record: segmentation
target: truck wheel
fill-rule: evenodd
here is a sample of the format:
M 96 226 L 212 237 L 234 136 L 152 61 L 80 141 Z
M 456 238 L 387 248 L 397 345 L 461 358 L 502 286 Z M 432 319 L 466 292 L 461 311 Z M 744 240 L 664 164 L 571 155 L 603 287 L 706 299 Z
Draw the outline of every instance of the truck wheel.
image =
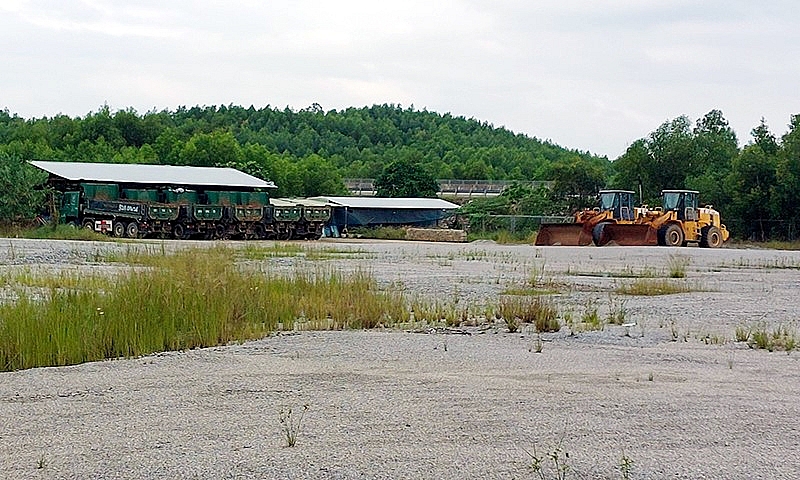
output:
M 138 238 L 139 234 L 139 227 L 137 222 L 133 221 L 128 224 L 126 228 L 126 236 L 130 238 Z
M 723 244 L 721 232 L 719 228 L 715 226 L 707 226 L 702 228 L 701 233 L 701 237 L 700 246 L 708 248 L 718 248 Z
M 682 246 L 684 241 L 684 235 L 683 231 L 679 225 L 675 224 L 670 224 L 662 229 L 660 237 L 663 239 L 663 242 L 658 242 L 666 246 L 671 246 L 673 247 Z
M 177 239 L 183 239 L 185 231 L 184 226 L 179 223 L 174 225 L 173 230 L 173 237 Z
M 94 220 L 90 219 L 85 219 L 82 224 L 82 228 L 92 231 L 94 231 Z
M 123 222 L 119 221 L 114 221 L 112 232 L 115 237 L 123 237 L 125 233 L 125 226 Z

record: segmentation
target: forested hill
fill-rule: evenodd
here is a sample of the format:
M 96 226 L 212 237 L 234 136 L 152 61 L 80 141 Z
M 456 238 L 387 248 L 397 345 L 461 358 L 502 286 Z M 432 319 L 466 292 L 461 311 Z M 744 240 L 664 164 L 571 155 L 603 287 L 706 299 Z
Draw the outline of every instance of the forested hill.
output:
M 548 180 L 553 162 L 588 162 L 605 170 L 609 163 L 606 159 L 565 148 L 477 120 L 392 105 L 325 111 L 316 104 L 304 110 L 226 106 L 196 107 L 140 114 L 132 110 L 111 111 L 107 106 L 78 119 L 60 115 L 44 118 L 24 119 L 5 111 L 0 112 L 0 146 L 5 152 L 26 158 L 97 162 L 153 163 L 203 166 L 235 165 L 275 181 L 286 194 L 315 194 L 332 192 L 310 191 L 299 184 L 306 183 L 288 171 L 296 168 L 326 171 L 318 179 L 333 177 L 375 178 L 392 161 L 404 159 L 420 162 L 435 178 L 523 180 Z

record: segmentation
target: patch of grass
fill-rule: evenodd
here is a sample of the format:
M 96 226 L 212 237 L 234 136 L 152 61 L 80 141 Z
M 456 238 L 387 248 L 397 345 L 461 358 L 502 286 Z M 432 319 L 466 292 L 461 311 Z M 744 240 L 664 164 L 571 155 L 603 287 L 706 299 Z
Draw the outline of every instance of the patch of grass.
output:
M 26 238 L 37 239 L 70 240 L 97 241 L 101 241 L 108 242 L 121 240 L 116 238 L 90 230 L 62 224 L 54 224 L 31 229 L 27 229 L 19 230 L 14 236 Z
M 595 331 L 604 329 L 604 324 L 600 317 L 595 301 L 590 301 L 585 304 L 583 314 L 582 312 L 580 323 L 576 328 L 579 331 Z
M 764 323 L 762 323 L 752 329 L 748 345 L 752 348 L 765 349 L 771 352 L 776 350 L 790 352 L 796 348 L 797 344 L 797 336 L 795 331 L 784 326 L 777 326 L 770 331 Z
M 558 309 L 550 300 L 545 297 L 535 296 L 506 296 L 501 299 L 498 311 L 508 325 L 509 320 L 533 324 L 538 332 L 557 332 L 561 327 L 558 317 Z
M 606 323 L 610 324 L 621 325 L 626 323 L 627 313 L 626 305 L 627 301 L 618 297 L 609 296 L 609 310 L 606 319 Z
M 332 270 L 296 271 L 286 276 L 276 276 L 257 271 L 244 271 L 236 265 L 233 251 L 223 248 L 184 251 L 158 258 L 154 265 L 109 277 L 87 276 L 74 272 L 37 280 L 45 288 L 34 292 L 20 286 L 12 286 L 19 296 L 16 301 L 0 305 L 0 370 L 13 370 L 43 366 L 66 365 L 109 358 L 139 356 L 161 351 L 189 349 L 259 338 L 274 330 L 300 328 L 321 329 L 372 328 L 379 324 L 408 321 L 408 308 L 402 292 L 380 291 L 373 277 L 364 272 L 344 274 Z
M 671 254 L 668 259 L 667 266 L 670 278 L 685 278 L 686 274 L 686 269 L 690 263 L 690 259 L 684 255 L 676 254 Z
M 376 228 L 351 228 L 347 236 L 358 238 L 380 239 L 387 240 L 404 240 L 406 237 L 406 230 L 401 227 L 380 227 Z
M 546 271 L 544 262 L 537 262 L 531 267 L 527 280 L 522 286 L 509 288 L 504 291 L 502 294 L 523 296 L 528 295 L 546 295 L 559 293 L 560 287 Z
M 746 342 L 750 339 L 751 331 L 750 327 L 740 326 L 742 325 L 736 327 L 735 332 L 735 342 Z
M 535 242 L 536 234 L 535 232 L 522 231 L 512 232 L 508 230 L 500 230 L 496 231 L 491 231 L 469 232 L 467 238 L 468 242 L 471 242 L 479 240 L 492 240 L 499 244 L 532 244 Z
M 677 294 L 704 290 L 696 283 L 688 283 L 684 281 L 676 281 L 668 279 L 640 279 L 630 283 L 621 285 L 615 289 L 615 293 L 623 295 L 628 295 L 651 296 Z
M 459 310 L 455 304 L 446 302 L 436 301 L 424 301 L 419 299 L 412 302 L 411 308 L 414 314 L 414 320 L 429 323 L 443 323 L 447 326 L 454 327 L 458 326 L 468 317 L 468 313 L 464 310 Z
M 237 252 L 245 259 L 250 260 L 262 260 L 270 258 L 297 257 L 305 254 L 307 250 L 304 246 L 296 243 L 289 243 L 277 242 L 273 244 L 266 246 L 258 244 L 248 243 L 241 249 Z
M 504 320 L 506 324 L 508 331 L 508 333 L 514 333 L 518 330 L 520 322 L 518 317 L 504 317 Z
M 659 276 L 659 272 L 648 266 L 636 269 L 630 266 L 626 266 L 623 270 L 617 271 L 589 272 L 575 272 L 567 271 L 566 274 L 577 276 L 591 277 L 612 278 L 655 278 Z
M 772 241 L 762 242 L 736 241 L 731 242 L 731 246 L 737 248 L 753 248 L 762 249 L 785 250 L 789 251 L 800 250 L 800 241 L 788 241 L 770 240 Z

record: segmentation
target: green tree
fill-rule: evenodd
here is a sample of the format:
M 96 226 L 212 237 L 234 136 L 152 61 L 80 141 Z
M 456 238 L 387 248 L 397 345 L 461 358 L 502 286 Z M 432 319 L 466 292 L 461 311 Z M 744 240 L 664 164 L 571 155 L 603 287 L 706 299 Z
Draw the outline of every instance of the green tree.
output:
M 798 228 L 800 224 L 800 114 L 791 116 L 788 132 L 782 136 L 781 144 L 777 152 L 776 184 L 776 203 L 774 216 L 783 224 L 782 235 L 789 239 L 796 239 L 799 233 Z M 760 143 L 767 143 L 767 151 L 772 148 L 768 135 L 766 139 Z
M 734 160 L 731 171 L 726 184 L 733 197 L 730 207 L 730 211 L 733 215 L 732 222 L 739 236 L 763 241 L 769 237 L 771 228 L 772 209 L 776 184 L 776 156 L 767 154 L 758 144 L 751 144 L 744 148 L 741 154 Z
M 242 160 L 242 150 L 236 138 L 229 132 L 217 131 L 208 134 L 204 133 L 195 133 L 183 147 L 180 153 L 180 163 L 184 165 L 197 166 L 203 166 L 207 167 L 230 162 L 237 163 Z
M 46 173 L 30 165 L 19 157 L 0 152 L 0 221 L 7 222 L 31 221 L 41 210 L 45 203 L 46 191 L 43 186 L 47 178 Z
M 557 203 L 565 203 L 571 211 L 594 205 L 597 193 L 606 183 L 606 177 L 604 169 L 590 161 L 575 157 L 569 160 L 557 162 L 552 166 L 551 177 L 554 182 L 551 194 L 552 200 Z
M 309 197 L 323 195 L 343 195 L 348 192 L 341 177 L 338 173 L 333 165 L 327 160 L 315 154 L 313 154 L 302 159 L 296 166 L 296 173 L 299 177 L 300 189 L 296 194 L 298 196 Z
M 399 160 L 388 164 L 374 182 L 378 197 L 435 197 L 439 188 L 437 180 L 424 168 L 418 163 L 407 160 Z

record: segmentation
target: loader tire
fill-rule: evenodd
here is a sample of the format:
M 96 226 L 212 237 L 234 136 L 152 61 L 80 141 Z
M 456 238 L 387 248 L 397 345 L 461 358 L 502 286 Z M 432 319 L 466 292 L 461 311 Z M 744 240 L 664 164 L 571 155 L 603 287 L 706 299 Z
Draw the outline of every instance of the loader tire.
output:
M 598 246 L 602 246 L 606 245 L 609 241 L 608 235 L 604 235 L 605 226 L 614 222 L 601 222 L 593 227 L 592 232 L 592 238 L 594 245 Z
M 706 226 L 701 229 L 701 234 L 700 247 L 709 248 L 718 248 L 723 244 L 722 238 L 722 234 L 719 228 L 715 226 Z
M 659 244 L 665 246 L 677 247 L 684 245 L 684 233 L 680 226 L 676 224 L 671 224 L 662 228 L 659 232 Z

